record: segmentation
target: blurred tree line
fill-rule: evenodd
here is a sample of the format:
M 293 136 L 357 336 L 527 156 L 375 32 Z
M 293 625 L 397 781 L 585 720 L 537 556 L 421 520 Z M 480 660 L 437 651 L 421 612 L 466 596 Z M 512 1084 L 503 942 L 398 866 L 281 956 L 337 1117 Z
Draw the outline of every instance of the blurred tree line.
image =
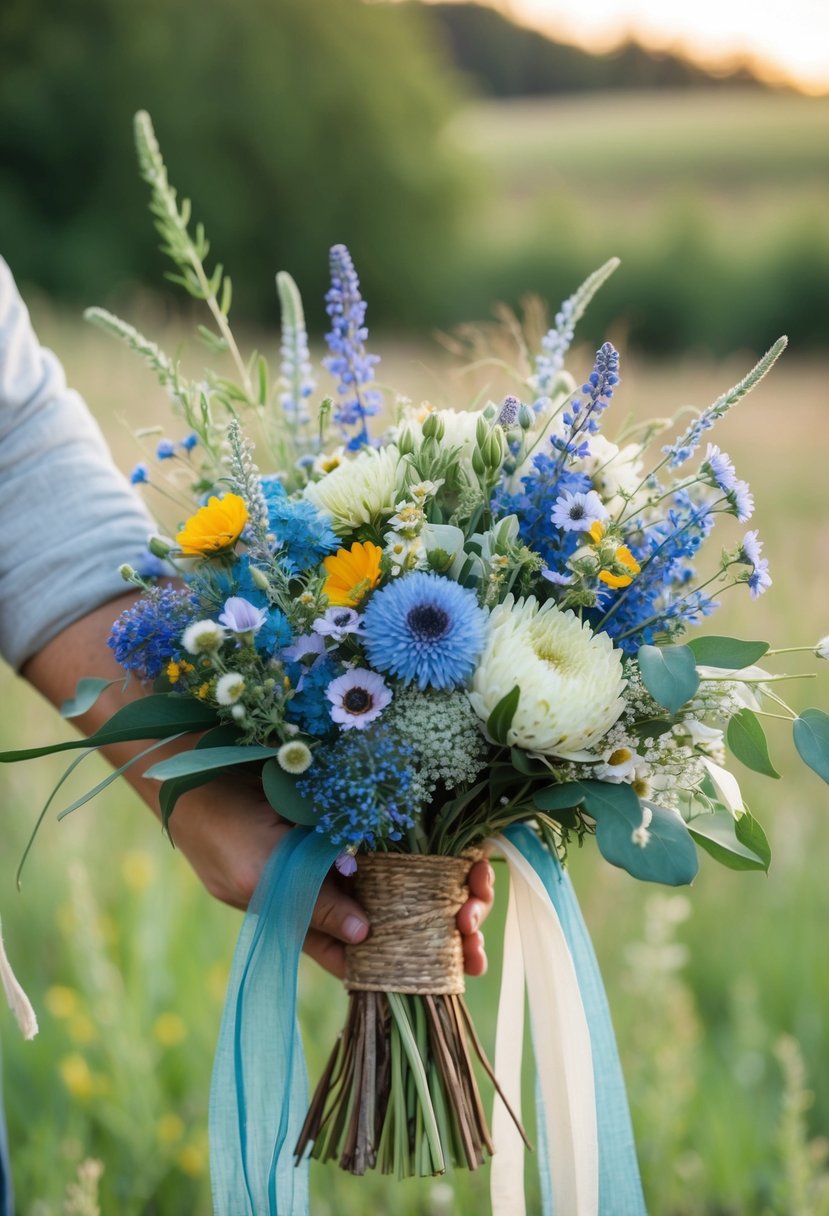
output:
M 650 50 L 630 40 L 607 54 L 593 54 L 514 23 L 489 6 L 465 3 L 443 3 L 432 6 L 428 14 L 442 35 L 456 66 L 471 78 L 477 90 L 496 97 L 547 95 L 609 89 L 685 88 L 757 84 L 757 77 L 746 67 L 715 74 L 678 55 Z M 406 0 L 413 7 L 418 7 L 418 0 Z
M 620 316 L 631 343 L 662 353 L 699 346 L 722 353 L 744 342 L 757 348 L 789 328 L 796 345 L 821 347 L 829 298 L 829 240 L 823 219 L 795 214 L 775 244 L 756 243 L 746 256 L 720 245 L 705 213 L 687 232 L 666 217 L 662 230 L 635 231 L 614 223 L 610 232 L 573 228 L 549 209 L 544 224 L 512 232 L 508 223 L 495 241 L 480 220 L 500 188 L 464 149 L 447 123 L 477 83 L 490 94 L 711 83 L 711 77 L 681 60 L 629 48 L 614 58 L 564 48 L 479 6 L 365 3 L 360 0 L 190 0 L 3 0 L 0 4 L 0 248 L 21 281 L 77 303 L 106 303 L 134 284 L 158 288 L 165 268 L 147 210 L 147 191 L 138 178 L 131 138 L 131 117 L 139 107 L 150 110 L 173 182 L 205 224 L 214 255 L 234 278 L 234 317 L 271 325 L 277 313 L 272 274 L 284 267 L 301 283 L 313 332 L 322 333 L 328 246 L 341 240 L 351 247 L 368 301 L 370 326 L 429 328 L 483 315 L 495 298 L 515 304 L 524 292 L 535 289 L 554 305 L 598 264 L 614 252 L 627 262 L 592 314 L 601 325 Z
M 320 301 L 327 281 L 327 248 L 341 240 L 351 247 L 375 316 L 386 314 L 398 323 L 421 319 L 435 300 L 434 267 L 447 266 L 465 195 L 465 174 L 439 138 L 454 97 L 452 71 L 440 63 L 418 14 L 400 7 L 368 7 L 354 0 L 154 0 L 3 0 L 0 11 L 0 245 L 20 279 L 86 302 L 107 297 L 115 284 L 137 280 L 157 285 L 163 265 L 146 208 L 147 192 L 138 179 L 131 139 L 131 115 L 142 107 L 151 113 L 173 182 L 205 224 L 213 249 L 234 280 L 235 315 L 268 319 L 275 311 L 273 273 L 284 267 L 300 281 L 309 304 Z

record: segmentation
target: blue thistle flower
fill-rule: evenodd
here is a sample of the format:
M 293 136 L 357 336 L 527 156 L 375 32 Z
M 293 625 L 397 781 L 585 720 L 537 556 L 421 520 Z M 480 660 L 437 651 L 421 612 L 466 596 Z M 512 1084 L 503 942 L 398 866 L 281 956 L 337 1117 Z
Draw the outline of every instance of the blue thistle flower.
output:
M 134 467 L 130 475 L 130 482 L 132 485 L 145 484 L 149 484 L 149 470 L 146 463 L 141 462 Z
M 164 438 L 159 441 L 156 450 L 156 455 L 157 459 L 161 460 L 172 459 L 175 455 L 175 445 L 170 439 Z
M 467 681 L 484 646 L 487 616 L 478 603 L 474 592 L 450 580 L 416 570 L 374 593 L 364 614 L 364 645 L 372 667 L 398 676 L 405 683 L 416 682 L 421 690 L 429 686 L 442 689 L 455 687 Z
M 364 345 L 368 332 L 365 323 L 366 305 L 360 293 L 359 282 L 350 254 L 345 245 L 335 245 L 330 251 L 331 288 L 326 295 L 326 310 L 331 320 L 332 328 L 325 338 L 331 354 L 322 363 L 338 381 L 337 389 L 341 402 L 334 416 L 346 436 L 350 427 L 359 428 L 347 444 L 352 451 L 370 442 L 365 420 L 379 411 L 383 398 L 377 389 L 365 387 L 375 378 L 373 368 L 379 360 L 378 356 L 367 354 Z
M 114 623 L 107 643 L 119 664 L 143 680 L 154 680 L 170 660 L 183 657 L 181 635 L 193 618 L 194 602 L 191 592 L 165 587 L 153 589 L 144 594 L 119 616 Z

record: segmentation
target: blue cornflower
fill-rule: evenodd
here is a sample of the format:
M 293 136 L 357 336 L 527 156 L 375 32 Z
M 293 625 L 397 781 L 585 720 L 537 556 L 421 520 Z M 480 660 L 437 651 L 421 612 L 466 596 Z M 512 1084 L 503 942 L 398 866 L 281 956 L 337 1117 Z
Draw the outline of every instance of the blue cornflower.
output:
M 280 609 L 274 606 L 267 609 L 267 616 L 264 623 L 256 636 L 256 649 L 261 653 L 272 655 L 289 645 L 292 639 L 292 630 L 287 617 Z
M 301 679 L 301 687 L 287 704 L 286 719 L 300 726 L 303 731 L 315 737 L 322 737 L 332 733 L 336 729 L 330 714 L 331 704 L 326 695 L 326 690 L 334 678 L 343 670 L 329 658 L 325 657 L 308 667 L 298 663 L 289 665 L 287 669 L 289 677 L 296 689 Z
M 290 499 L 276 477 L 262 478 L 261 484 L 268 510 L 268 529 L 274 534 L 277 553 L 282 564 L 292 575 L 317 567 L 325 556 L 335 551 L 340 543 L 333 531 L 328 520 L 313 503 L 305 499 Z
M 190 433 L 181 440 L 179 446 L 188 452 L 191 452 L 199 442 L 198 437 L 195 433 Z
M 734 465 L 730 458 L 715 445 L 709 443 L 700 471 L 708 480 L 713 487 L 718 488 L 724 493 L 731 490 L 737 480 Z
M 419 687 L 451 688 L 463 684 L 471 675 L 484 645 L 487 616 L 478 604 L 475 593 L 448 579 L 416 570 L 373 594 L 364 615 L 364 635 L 366 652 L 373 667 L 397 675 L 406 683 L 416 682 Z
M 326 295 L 326 309 L 333 327 L 325 337 L 331 354 L 323 360 L 323 364 L 336 379 L 340 404 L 334 415 L 345 435 L 352 426 L 358 429 L 348 443 L 349 449 L 354 450 L 370 442 L 366 424 L 367 417 L 377 414 L 382 404 L 382 396 L 377 389 L 365 387 L 375 378 L 373 368 L 379 360 L 378 356 L 367 354 L 364 345 L 368 332 L 365 323 L 366 305 L 360 293 L 359 282 L 350 254 L 345 245 L 339 244 L 330 249 L 331 288 Z
M 130 475 L 130 483 L 134 485 L 149 483 L 149 471 L 148 466 L 142 462 L 135 466 Z
M 114 623 L 107 643 L 121 666 L 145 680 L 154 680 L 170 660 L 182 657 L 181 634 L 193 618 L 194 602 L 190 592 L 165 587 L 153 589 L 144 594 L 119 616 Z
M 164 438 L 159 441 L 156 450 L 156 456 L 159 460 L 163 460 L 173 458 L 175 454 L 175 445 L 170 439 Z
M 332 746 L 315 750 L 313 764 L 296 784 L 302 797 L 310 798 L 321 815 L 317 830 L 326 834 L 334 844 L 356 847 L 364 843 L 371 849 L 385 841 L 398 841 L 405 830 L 413 826 L 421 804 L 422 790 L 411 765 L 415 748 L 401 740 L 385 726 L 379 723 L 362 732 L 354 730 L 343 733 Z

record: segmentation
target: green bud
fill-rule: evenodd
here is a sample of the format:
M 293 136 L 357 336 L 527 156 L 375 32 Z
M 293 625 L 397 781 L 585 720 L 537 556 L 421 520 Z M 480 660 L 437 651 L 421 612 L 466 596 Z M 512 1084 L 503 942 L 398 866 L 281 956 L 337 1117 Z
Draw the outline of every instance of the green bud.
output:
M 500 469 L 506 453 L 506 438 L 501 428 L 494 428 L 490 433 L 482 450 L 482 454 L 486 465 L 494 471 Z
M 124 581 L 131 582 L 136 576 L 136 572 L 134 568 L 126 562 L 119 567 L 118 571 L 120 576 Z
M 422 432 L 424 439 L 433 439 L 438 443 L 442 441 L 445 433 L 445 427 L 443 421 L 438 417 L 436 413 L 430 413 L 422 425 Z
M 476 427 L 476 446 L 483 451 L 486 440 L 490 432 L 490 428 L 484 418 L 480 417 L 477 422 Z
M 527 405 L 522 403 L 518 413 L 518 423 L 521 429 L 525 431 L 532 427 L 534 419 L 533 411 Z
M 477 446 L 472 453 L 472 466 L 475 473 L 480 477 L 485 473 L 486 467 L 481 451 Z
M 168 557 L 171 551 L 171 545 L 160 537 L 152 536 L 148 543 L 148 548 L 151 554 L 160 558 L 164 559 Z
M 397 440 L 397 446 L 401 456 L 412 454 L 415 450 L 415 443 L 413 433 L 407 425 L 401 432 Z
M 429 567 L 437 573 L 442 574 L 449 570 L 453 560 L 453 555 L 445 550 L 438 548 L 428 550 L 427 558 Z
M 256 567 L 249 567 L 251 578 L 255 586 L 260 590 L 267 593 L 270 589 L 270 583 L 264 571 Z

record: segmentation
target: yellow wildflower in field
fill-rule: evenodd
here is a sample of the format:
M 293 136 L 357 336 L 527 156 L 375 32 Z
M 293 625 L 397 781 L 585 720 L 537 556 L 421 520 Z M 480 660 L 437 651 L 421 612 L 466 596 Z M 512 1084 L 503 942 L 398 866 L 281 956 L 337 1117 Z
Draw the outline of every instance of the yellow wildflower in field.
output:
M 180 1015 L 174 1012 L 164 1012 L 157 1017 L 153 1025 L 153 1033 L 155 1037 L 162 1046 L 167 1048 L 179 1045 L 187 1036 L 187 1027 Z
M 335 555 L 325 557 L 323 564 L 328 574 L 323 589 L 331 605 L 355 608 L 379 582 L 382 550 L 371 542 L 355 542 L 349 551 L 341 547 Z
M 69 1093 L 75 1098 L 81 1100 L 86 1100 L 93 1096 L 96 1088 L 94 1079 L 86 1059 L 80 1053 L 74 1052 L 63 1057 L 59 1062 L 58 1067 L 61 1078 Z
M 197 1177 L 205 1172 L 207 1165 L 207 1152 L 205 1147 L 191 1143 L 182 1147 L 176 1158 L 176 1163 L 181 1171 L 192 1177 Z
M 171 1145 L 180 1141 L 184 1135 L 185 1129 L 184 1123 L 180 1116 L 174 1112 L 167 1112 L 158 1119 L 156 1126 L 156 1135 L 159 1143 L 163 1145 Z
M 248 512 L 245 502 L 239 495 L 227 493 L 221 499 L 215 496 L 209 498 L 208 503 L 187 520 L 184 526 L 176 535 L 177 542 L 185 556 L 207 556 L 219 554 L 230 549 L 236 544 L 248 520 Z
M 121 862 L 121 874 L 125 884 L 134 891 L 140 893 L 147 889 L 153 882 L 155 875 L 155 867 L 153 859 L 147 852 L 140 850 L 132 850 L 125 854 Z
M 79 1005 L 79 995 L 74 989 L 61 985 L 56 985 L 49 988 L 46 993 L 45 1002 L 47 1009 L 54 1017 L 63 1019 L 71 1017 L 77 1012 Z
M 71 1017 L 67 1024 L 67 1030 L 70 1040 L 79 1045 L 87 1045 L 95 1040 L 98 1036 L 97 1026 L 86 1013 L 78 1012 Z

